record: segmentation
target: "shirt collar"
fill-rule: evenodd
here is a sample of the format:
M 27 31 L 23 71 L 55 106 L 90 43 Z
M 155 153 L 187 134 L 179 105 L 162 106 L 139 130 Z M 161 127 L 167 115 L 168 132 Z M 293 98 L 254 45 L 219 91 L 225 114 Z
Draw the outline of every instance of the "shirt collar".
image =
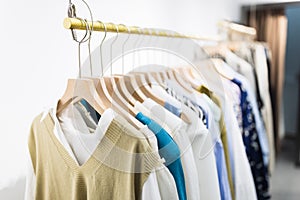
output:
M 187 126 L 187 124 L 185 122 L 175 115 L 167 110 L 163 107 L 151 99 L 149 98 L 143 102 L 143 105 L 152 113 L 149 115 L 154 117 L 159 118 L 160 122 L 164 124 L 169 128 L 172 133 L 176 132 L 179 128 L 186 128 Z M 159 117 L 160 116 L 162 117 Z
M 73 120 L 73 124 L 75 123 L 77 127 L 78 125 L 78 120 L 82 120 L 81 116 L 79 116 L 77 112 L 74 112 L 75 115 L 71 114 L 70 116 L 70 110 L 68 109 L 72 109 L 68 106 L 60 115 L 58 119 L 57 114 L 57 109 L 58 101 L 52 108 L 48 108 L 44 110 L 41 120 L 41 123 L 49 113 L 54 122 L 54 132 L 57 132 L 62 133 L 59 120 L 64 120 L 62 121 L 69 120 Z M 104 111 L 104 112 L 101 116 L 101 117 L 97 125 L 95 132 L 95 134 L 101 132 L 104 134 L 107 130 L 109 126 L 112 121 L 117 115 L 117 113 L 110 108 L 109 108 Z M 80 130 L 87 130 L 86 128 L 80 127 Z M 76 117 L 72 119 L 72 116 L 76 116 Z M 78 109 L 74 107 L 73 109 Z M 61 138 L 58 139 L 61 140 Z

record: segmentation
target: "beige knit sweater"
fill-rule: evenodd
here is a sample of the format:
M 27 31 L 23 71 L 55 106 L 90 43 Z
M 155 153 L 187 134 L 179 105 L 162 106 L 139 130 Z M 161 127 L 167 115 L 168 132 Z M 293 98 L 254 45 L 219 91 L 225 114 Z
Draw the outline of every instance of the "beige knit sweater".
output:
M 40 200 L 87 200 L 85 199 L 95 200 L 99 199 L 104 200 L 110 200 L 117 199 L 128 200 L 141 199 L 142 188 L 144 183 L 153 169 L 157 166 L 158 160 L 157 154 L 153 153 L 146 139 L 138 136 L 142 135 L 122 118 L 118 117 L 112 121 L 105 135 L 87 162 L 80 166 L 72 159 L 59 141 L 58 141 L 53 132 L 54 128 L 54 122 L 49 114 L 41 122 L 41 115 L 35 118 L 32 124 L 28 144 L 32 163 L 36 177 L 36 184 L 35 199 Z

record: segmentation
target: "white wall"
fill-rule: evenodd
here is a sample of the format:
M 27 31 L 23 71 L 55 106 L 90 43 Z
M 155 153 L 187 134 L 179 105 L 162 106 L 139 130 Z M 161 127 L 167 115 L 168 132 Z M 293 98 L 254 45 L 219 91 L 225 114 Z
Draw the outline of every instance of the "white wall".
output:
M 0 11 L 1 25 L 0 39 L 1 63 L 0 90 L 2 94 L 0 101 L 1 108 L 0 117 L 0 157 L 1 161 L 0 174 L 0 190 L 16 183 L 19 189 L 8 189 L 0 194 L 0 199 L 20 199 L 24 183 L 24 179 L 19 179 L 25 175 L 25 169 L 27 145 L 27 136 L 30 124 L 34 117 L 41 112 L 44 108 L 54 104 L 62 94 L 66 86 L 66 80 L 71 77 L 76 77 L 77 71 L 76 44 L 71 40 L 70 32 L 64 29 L 62 25 L 63 19 L 66 15 L 68 1 L 46 1 L 32 0 L 20 1 L 1 1 Z M 239 8 L 235 0 L 163 0 L 153 0 L 149 1 L 143 0 L 115 0 L 105 1 L 97 0 L 89 3 L 93 10 L 95 19 L 99 19 L 108 22 L 123 23 L 129 25 L 138 25 L 146 27 L 152 27 L 165 28 L 185 33 L 208 35 L 216 33 L 216 24 L 218 20 L 225 18 L 231 20 L 239 20 Z M 74 1 L 78 6 L 78 16 L 88 17 L 86 9 L 80 1 Z

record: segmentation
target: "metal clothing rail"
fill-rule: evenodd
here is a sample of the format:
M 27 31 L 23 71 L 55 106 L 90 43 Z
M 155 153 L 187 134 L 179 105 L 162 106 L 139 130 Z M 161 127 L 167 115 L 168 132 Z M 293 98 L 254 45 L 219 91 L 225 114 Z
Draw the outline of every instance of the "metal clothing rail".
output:
M 131 34 L 148 35 L 161 37 L 178 38 L 192 39 L 208 41 L 220 41 L 221 39 L 222 38 L 216 37 L 204 37 L 200 36 L 188 35 L 181 34 L 174 32 L 151 28 L 142 28 L 135 26 L 126 26 L 122 24 L 104 23 L 103 23 L 99 21 L 93 21 L 95 22 L 88 21 L 89 26 L 92 27 L 93 25 L 93 31 L 98 31 L 103 32 L 105 31 L 110 32 L 127 33 Z M 74 18 L 65 18 L 63 23 L 65 28 L 67 29 L 86 30 L 86 24 L 82 19 Z

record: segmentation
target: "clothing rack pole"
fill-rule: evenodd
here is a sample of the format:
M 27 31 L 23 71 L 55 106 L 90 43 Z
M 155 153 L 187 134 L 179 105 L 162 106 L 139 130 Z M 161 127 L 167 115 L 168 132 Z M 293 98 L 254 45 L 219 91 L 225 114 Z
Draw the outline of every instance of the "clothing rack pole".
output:
M 189 35 L 181 34 L 174 32 L 151 28 L 141 28 L 137 26 L 126 26 L 122 24 L 104 23 L 103 23 L 99 21 L 93 21 L 95 22 L 88 21 L 89 27 L 93 26 L 93 31 L 97 31 L 104 32 L 105 30 L 108 32 L 112 32 L 127 33 L 131 34 L 148 35 L 161 37 L 178 38 L 194 39 L 199 40 L 216 41 L 220 41 L 221 39 L 217 37 L 206 37 Z M 65 28 L 67 29 L 86 30 L 86 26 L 85 22 L 81 19 L 77 18 L 65 18 L 63 23 Z
M 235 32 L 239 32 L 237 33 L 248 35 L 254 37 L 256 36 L 257 32 L 255 28 L 246 26 L 239 24 L 227 21 L 220 21 L 218 24 L 218 25 L 220 28 L 224 28 L 230 31 Z

